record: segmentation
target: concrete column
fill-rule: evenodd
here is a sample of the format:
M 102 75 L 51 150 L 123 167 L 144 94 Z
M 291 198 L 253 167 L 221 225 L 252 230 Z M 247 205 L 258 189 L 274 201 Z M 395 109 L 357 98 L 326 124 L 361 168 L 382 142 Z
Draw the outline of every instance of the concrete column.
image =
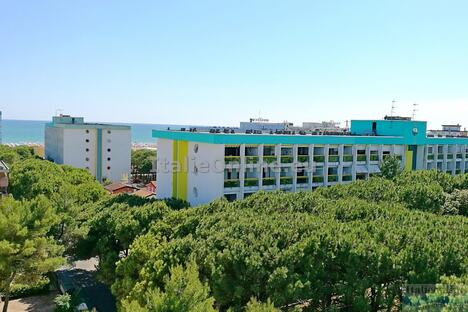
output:
M 280 189 L 280 180 L 281 162 L 281 144 L 277 144 L 276 146 L 275 144 L 276 164 L 275 172 L 276 188 L 279 189 Z
M 257 165 L 259 172 L 259 190 L 261 190 L 263 186 L 263 167 L 264 169 L 263 160 L 263 144 L 259 144 L 261 145 L 258 145 L 258 167 Z

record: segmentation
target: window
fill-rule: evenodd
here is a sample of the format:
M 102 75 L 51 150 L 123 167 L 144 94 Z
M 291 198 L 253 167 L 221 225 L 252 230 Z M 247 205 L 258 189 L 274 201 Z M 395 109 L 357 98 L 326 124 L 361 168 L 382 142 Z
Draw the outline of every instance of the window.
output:
M 107 152 L 111 152 L 111 149 L 109 148 L 108 147 Z
M 197 187 L 193 187 L 193 193 L 195 198 L 199 197 L 198 196 L 198 191 Z
M 89 148 L 86 148 L 86 152 L 89 152 Z
M 84 159 L 87 161 L 89 161 L 89 158 L 87 157 Z
M 107 161 L 111 161 L 111 158 L 109 157 L 108 156 Z
M 107 142 L 110 143 L 111 143 L 111 139 L 108 139 Z
M 89 130 L 87 128 L 86 133 L 87 134 L 89 134 Z
M 107 170 L 110 170 L 112 168 L 109 166 L 108 165 Z
M 111 134 L 111 130 L 108 130 L 107 133 L 110 134 Z
M 230 202 L 235 201 L 237 199 L 237 195 L 235 194 L 225 194 L 224 197 Z
M 198 153 L 199 147 L 198 143 L 197 145 L 196 143 L 194 146 L 194 153 Z
M 86 143 L 89 143 L 91 141 L 88 139 L 86 139 Z

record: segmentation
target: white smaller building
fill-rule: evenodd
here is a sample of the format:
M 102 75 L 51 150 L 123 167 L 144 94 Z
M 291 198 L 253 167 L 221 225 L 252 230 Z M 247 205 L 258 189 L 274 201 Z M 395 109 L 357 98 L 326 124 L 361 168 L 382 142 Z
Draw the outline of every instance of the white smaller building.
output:
M 83 117 L 74 117 L 67 115 L 53 116 L 53 121 L 45 126 L 45 158 L 58 164 L 64 164 L 88 170 L 99 181 L 109 180 L 114 182 L 129 178 L 131 167 L 131 130 L 130 126 L 92 123 L 85 123 Z

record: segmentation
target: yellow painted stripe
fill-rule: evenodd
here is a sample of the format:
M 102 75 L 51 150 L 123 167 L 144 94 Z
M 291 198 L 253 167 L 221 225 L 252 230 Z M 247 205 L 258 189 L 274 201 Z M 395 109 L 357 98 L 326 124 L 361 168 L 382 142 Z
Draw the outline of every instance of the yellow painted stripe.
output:
M 411 171 L 413 166 L 413 151 L 407 149 L 406 154 L 405 169 Z
M 173 164 L 172 168 L 173 172 L 172 189 L 172 197 L 177 198 L 178 198 L 177 186 L 178 186 L 177 180 L 178 176 L 178 171 L 179 169 L 177 165 L 178 155 L 178 141 L 174 140 L 173 143 Z
M 188 166 L 187 162 L 188 150 L 188 141 L 173 141 L 173 159 L 176 165 L 173 171 L 173 197 L 180 199 L 187 200 L 188 178 Z

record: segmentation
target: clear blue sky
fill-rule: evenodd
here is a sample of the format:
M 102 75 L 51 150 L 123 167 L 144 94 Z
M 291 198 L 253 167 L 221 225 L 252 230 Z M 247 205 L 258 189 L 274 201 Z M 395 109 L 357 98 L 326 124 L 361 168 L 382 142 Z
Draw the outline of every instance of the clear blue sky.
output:
M 422 0 L 336 1 L 211 0 L 163 1 L 28 1 L 0 0 L 0 106 L 5 118 L 24 119 L 48 119 L 59 108 L 68 113 L 85 116 L 87 120 L 155 123 L 236 125 L 239 121 L 260 115 L 273 121 L 289 120 L 294 122 L 364 118 L 378 118 L 390 112 L 392 97 L 397 99 L 397 114 L 411 115 L 413 101 L 420 104 L 417 118 L 429 120 L 433 128 L 444 122 L 459 122 L 468 127 L 468 4 L 467 0 L 451 1 Z

